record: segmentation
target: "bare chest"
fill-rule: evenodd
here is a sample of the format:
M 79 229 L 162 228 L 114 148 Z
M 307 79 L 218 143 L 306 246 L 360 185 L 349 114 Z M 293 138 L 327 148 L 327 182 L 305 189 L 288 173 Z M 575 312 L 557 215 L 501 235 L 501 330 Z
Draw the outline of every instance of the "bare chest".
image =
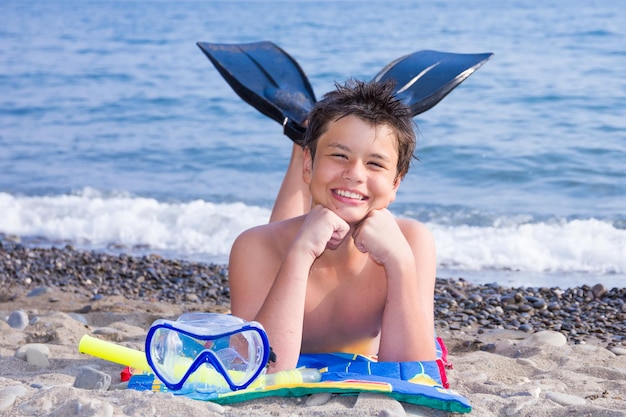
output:
M 342 270 L 332 269 L 312 269 L 307 289 L 303 333 L 303 351 L 314 352 L 328 352 L 339 351 L 368 354 L 377 354 L 383 310 L 386 298 L 386 277 L 382 268 L 372 263 L 357 270 L 347 268 Z

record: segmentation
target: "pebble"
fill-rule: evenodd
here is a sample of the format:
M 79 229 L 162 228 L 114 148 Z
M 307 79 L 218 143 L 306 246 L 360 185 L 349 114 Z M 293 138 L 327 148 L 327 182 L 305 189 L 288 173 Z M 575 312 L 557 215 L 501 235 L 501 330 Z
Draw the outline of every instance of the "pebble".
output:
M 27 297 L 33 297 L 42 295 L 49 292 L 50 290 L 49 288 L 45 286 L 41 286 L 41 287 L 34 288 L 34 289 L 30 291 L 27 295 Z
M 326 404 L 332 397 L 332 393 L 326 392 L 319 392 L 321 393 L 317 393 L 309 395 L 305 403 L 306 406 L 320 406 Z
M 586 405 L 586 399 L 577 396 L 556 392 L 550 391 L 546 391 L 546 398 L 564 406 L 571 406 Z
M 27 389 L 22 385 L 12 385 L 4 388 L 0 390 L 0 411 L 5 410 L 12 406 L 18 397 L 21 397 L 27 393 Z
M 406 412 L 402 411 L 396 411 L 387 409 L 383 409 L 379 411 L 378 417 L 404 417 L 406 416 Z
M 21 310 L 16 310 L 11 312 L 7 321 L 12 328 L 20 330 L 24 330 L 28 324 L 28 314 Z
M 566 289 L 542 287 L 508 288 L 494 284 L 473 284 L 461 279 L 445 279 L 437 278 L 435 290 L 435 320 L 437 327 L 461 332 L 469 326 L 476 326 L 480 329 L 495 329 L 518 330 L 530 333 L 549 331 L 561 334 L 565 339 L 549 336 L 547 343 L 558 346 L 562 343 L 582 344 L 591 337 L 607 343 L 607 348 L 626 345 L 626 287 L 607 289 L 601 284 L 590 286 L 586 285 Z
M 92 333 L 95 335 L 111 336 L 116 334 L 120 332 L 116 329 L 109 327 L 101 327 L 94 329 Z
M 490 378 L 487 374 L 483 372 L 469 371 L 461 372 L 463 371 L 459 371 L 455 374 L 457 379 L 457 380 L 464 381 L 465 384 L 469 382 L 479 384 L 486 382 Z
M 600 298 L 604 296 L 606 294 L 607 290 L 602 284 L 597 284 L 593 286 L 592 291 L 595 297 L 596 298 Z
M 0 239 L 0 298 L 7 300 L 27 294 L 32 297 L 48 294 L 51 290 L 84 293 L 89 301 L 74 308 L 73 318 L 84 324 L 82 313 L 87 313 L 98 308 L 98 301 L 110 295 L 123 295 L 130 299 L 152 300 L 159 302 L 195 304 L 209 300 L 218 305 L 229 306 L 228 269 L 222 266 L 166 259 L 156 256 L 135 257 L 76 251 L 72 247 L 41 249 L 5 244 Z M 464 332 L 469 328 L 522 330 L 534 334 L 523 336 L 535 347 L 564 346 L 568 340 L 584 344 L 586 337 L 595 337 L 606 342 L 608 348 L 614 355 L 626 355 L 626 288 L 606 289 L 602 284 L 564 289 L 552 288 L 507 288 L 495 284 L 475 285 L 460 279 L 437 279 L 435 299 L 435 318 L 438 328 Z M 538 387 L 525 388 L 532 383 L 527 378 L 511 388 L 505 396 L 500 390 L 496 396 L 507 405 L 501 411 L 502 415 L 527 415 L 528 409 L 544 398 L 560 405 L 578 407 L 594 401 L 555 391 L 568 391 L 563 385 L 543 386 L 544 395 Z M 56 406 L 45 400 L 19 405 L 21 396 L 28 390 L 50 388 L 33 382 L 30 386 L 18 385 L 0 389 L 0 412 L 14 406 L 26 415 L 44 415 Z M 109 417 L 115 413 L 110 403 L 79 398 L 67 401 L 55 415 L 87 415 Z M 399 402 L 382 394 L 360 394 L 354 408 L 376 406 L 380 416 L 392 417 L 403 416 L 407 413 Z M 111 376 L 92 368 L 72 368 L 77 374 L 73 386 L 83 389 L 102 390 L 110 388 Z M 49 348 L 44 344 L 28 344 L 17 349 L 15 357 L 45 367 L 49 357 Z M 510 352 L 519 341 L 504 340 L 491 344 L 477 340 L 468 344 L 467 349 L 478 349 L 490 352 Z M 473 370 L 457 377 L 464 382 L 487 387 L 490 382 L 487 374 Z M 332 397 L 328 392 L 308 396 L 304 403 L 308 406 L 325 405 Z M 11 313 L 19 316 L 19 327 L 9 326 L 28 332 L 29 318 L 25 312 L 17 310 Z M 544 363 L 518 355 L 516 364 L 536 368 Z M 206 403 L 207 412 L 231 415 L 224 407 L 214 403 Z M 93 332 L 107 335 L 118 330 L 103 327 Z M 597 354 L 590 342 L 580 350 Z M 39 317 L 30 318 L 32 327 Z
M 567 340 L 565 336 L 561 333 L 553 331 L 541 331 L 530 336 L 529 339 L 531 344 L 536 345 L 545 345 L 550 346 L 559 347 L 563 346 L 567 344 Z
M 107 390 L 111 384 L 111 376 L 103 372 L 87 366 L 79 367 L 79 372 L 75 379 L 73 386 L 77 388 L 92 390 Z
M 131 300 L 136 299 L 177 304 L 213 303 L 227 308 L 230 304 L 230 293 L 228 283 L 228 269 L 222 265 L 165 259 L 156 255 L 138 256 L 134 257 L 123 254 L 115 255 L 91 251 L 78 251 L 71 247 L 33 248 L 17 243 L 3 240 L 0 233 L 0 285 L 3 295 L 19 293 L 20 288 L 30 297 L 40 296 L 48 293 L 55 287 L 67 292 L 82 292 L 93 303 L 107 296 L 122 295 Z M 15 297 L 6 295 L 7 300 Z
M 209 401 L 206 402 L 206 403 L 208 411 L 220 414 L 225 414 L 227 409 L 223 406 L 219 404 Z
M 538 398 L 525 396 L 523 397 L 517 397 L 511 401 L 511 404 L 506 407 L 504 411 L 507 416 L 512 416 L 519 415 L 520 411 L 526 408 L 530 407 L 534 405 L 538 402 Z
M 22 414 L 29 416 L 47 415 L 49 411 L 53 408 L 53 403 L 49 399 L 44 397 L 39 399 L 29 401 L 18 406 Z M 59 415 L 66 415 L 62 414 L 56 414 Z
M 26 361 L 31 364 L 42 367 L 49 367 L 50 365 L 47 353 L 37 348 L 32 348 L 32 347 L 26 351 Z
M 14 386 L 9 386 L 4 388 L 0 390 L 0 394 L 9 392 L 15 394 L 17 398 L 27 393 L 27 388 L 23 385 L 12 385 Z
M 71 416 L 109 417 L 114 416 L 114 407 L 109 402 L 86 398 L 78 398 L 67 402 L 58 409 L 56 415 Z
M 29 363 L 44 367 L 49 367 L 49 362 L 48 358 L 49 354 L 49 348 L 44 344 L 36 343 L 32 343 L 21 346 L 17 349 L 14 355 L 16 358 L 21 359 Z
M 69 316 L 73 319 L 77 321 L 82 324 L 87 325 L 89 324 L 87 319 L 86 319 L 84 315 L 77 313 L 69 312 L 68 315 Z
M 518 358 L 517 361 L 519 364 L 533 368 L 538 368 L 535 362 L 528 358 Z
M 10 392 L 0 392 L 0 410 L 5 410 L 12 406 L 15 401 L 16 401 L 17 397 L 14 393 Z
M 221 265 L 166 259 L 156 255 L 136 256 L 106 254 L 93 251 L 79 251 L 71 247 L 33 248 L 3 238 L 0 233 L 0 286 L 3 290 L 0 299 L 11 300 L 23 293 L 33 297 L 48 293 L 54 288 L 64 292 L 83 293 L 90 302 L 77 311 L 90 311 L 95 303 L 108 296 L 122 295 L 128 299 L 184 304 L 191 308 L 198 303 L 208 303 L 227 308 L 230 304 L 227 266 Z M 518 330 L 534 333 L 548 330 L 562 334 L 568 342 L 583 343 L 589 338 L 595 338 L 606 343 L 606 348 L 623 347 L 626 342 L 626 288 L 606 288 L 601 283 L 563 289 L 552 287 L 525 287 L 511 288 L 493 284 L 473 284 L 461 279 L 438 279 L 435 288 L 435 327 L 455 332 L 463 332 L 469 328 Z
M 614 347 L 610 349 L 611 352 L 616 355 L 622 356 L 626 355 L 626 348 L 618 347 Z

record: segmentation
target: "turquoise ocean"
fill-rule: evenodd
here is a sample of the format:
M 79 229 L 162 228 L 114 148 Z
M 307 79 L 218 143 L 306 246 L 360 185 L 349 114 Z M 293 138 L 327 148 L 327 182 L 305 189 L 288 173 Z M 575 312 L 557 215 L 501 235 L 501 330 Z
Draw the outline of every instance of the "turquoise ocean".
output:
M 236 43 L 272 40 L 300 62 L 318 97 L 348 78 L 369 79 L 394 58 L 423 49 L 468 53 L 493 52 L 495 56 L 435 107 L 414 119 L 419 127 L 418 161 L 410 170 L 391 209 L 398 216 L 416 218 L 431 227 L 437 243 L 440 277 L 463 277 L 470 281 L 519 286 L 562 286 L 602 283 L 608 286 L 626 287 L 626 10 L 620 2 L 593 0 L 499 1 L 495 0 L 349 1 L 175 1 L 3 0 L 0 4 L 0 235 L 32 246 L 64 246 L 141 255 L 151 253 L 199 261 L 226 263 L 232 241 L 242 230 L 266 222 L 290 154 L 291 142 L 281 134 L 281 127 L 239 99 L 196 46 L 197 41 Z

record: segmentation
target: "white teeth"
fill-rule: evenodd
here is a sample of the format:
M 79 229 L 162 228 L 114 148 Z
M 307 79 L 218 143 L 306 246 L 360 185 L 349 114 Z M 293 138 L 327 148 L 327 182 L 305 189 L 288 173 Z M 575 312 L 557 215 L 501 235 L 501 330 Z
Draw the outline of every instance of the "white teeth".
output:
M 363 196 L 359 194 L 347 191 L 341 190 L 336 190 L 336 194 L 340 195 L 340 196 L 353 199 L 362 200 L 363 198 Z

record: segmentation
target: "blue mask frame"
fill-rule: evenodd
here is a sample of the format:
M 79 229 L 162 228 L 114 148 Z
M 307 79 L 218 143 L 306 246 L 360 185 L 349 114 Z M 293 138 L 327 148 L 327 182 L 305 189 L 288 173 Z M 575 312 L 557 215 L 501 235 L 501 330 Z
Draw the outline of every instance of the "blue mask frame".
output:
M 194 372 L 203 364 L 210 364 L 224 379 L 232 391 L 246 389 L 264 371 L 270 356 L 269 340 L 266 333 L 261 325 L 255 322 L 244 322 L 236 329 L 220 333 L 210 334 L 202 334 L 202 328 L 198 327 L 198 333 L 192 332 L 180 326 L 181 322 L 162 320 L 157 320 L 150 328 L 146 337 L 145 348 L 147 362 L 161 382 L 165 384 L 170 390 L 175 391 L 182 389 L 185 383 Z M 232 336 L 243 332 L 254 332 L 258 334 L 262 343 L 262 355 L 261 364 L 251 376 L 242 383 L 237 383 L 232 380 L 218 356 L 208 348 L 197 342 L 199 340 L 208 342 Z M 152 356 L 151 346 L 155 335 L 160 329 L 164 329 L 175 332 L 183 339 L 183 351 L 187 357 L 194 359 L 179 382 L 170 382 L 166 376 L 161 373 Z M 190 324 L 186 323 L 184 327 L 188 328 Z

